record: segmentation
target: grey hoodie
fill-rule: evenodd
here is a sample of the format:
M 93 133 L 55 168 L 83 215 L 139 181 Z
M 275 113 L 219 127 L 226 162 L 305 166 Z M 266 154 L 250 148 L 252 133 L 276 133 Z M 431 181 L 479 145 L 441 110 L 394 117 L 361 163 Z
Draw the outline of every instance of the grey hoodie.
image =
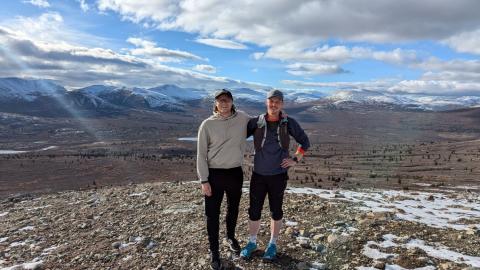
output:
M 197 146 L 197 170 L 198 176 L 201 182 L 208 182 L 209 168 L 215 168 L 228 169 L 242 166 L 243 162 L 246 145 L 247 125 L 250 118 L 247 114 L 241 111 L 237 111 L 229 117 L 225 118 L 216 113 L 202 122 L 199 128 Z

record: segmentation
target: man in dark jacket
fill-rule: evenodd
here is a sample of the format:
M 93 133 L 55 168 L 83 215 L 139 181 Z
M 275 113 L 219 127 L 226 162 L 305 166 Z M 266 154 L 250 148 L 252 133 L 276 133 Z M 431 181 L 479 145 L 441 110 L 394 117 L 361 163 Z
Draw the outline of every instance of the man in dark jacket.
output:
M 271 236 L 270 241 L 265 251 L 263 258 L 267 260 L 275 260 L 277 248 L 276 244 L 282 224 L 283 213 L 282 209 L 284 192 L 287 186 L 288 174 L 288 168 L 294 166 L 299 162 L 310 145 L 308 137 L 300 126 L 297 121 L 282 112 L 283 104 L 283 93 L 278 90 L 273 90 L 268 93 L 266 103 L 268 112 L 250 120 L 248 124 L 247 131 L 248 135 L 254 134 L 254 144 L 255 148 L 254 163 L 254 167 L 250 185 L 249 228 L 249 232 L 250 236 L 247 244 L 241 252 L 241 257 L 246 258 L 250 258 L 252 253 L 257 249 L 256 239 L 260 225 L 261 213 L 266 195 L 268 195 L 269 204 L 271 213 Z M 289 149 L 290 135 L 300 144 L 292 159 L 289 154 Z

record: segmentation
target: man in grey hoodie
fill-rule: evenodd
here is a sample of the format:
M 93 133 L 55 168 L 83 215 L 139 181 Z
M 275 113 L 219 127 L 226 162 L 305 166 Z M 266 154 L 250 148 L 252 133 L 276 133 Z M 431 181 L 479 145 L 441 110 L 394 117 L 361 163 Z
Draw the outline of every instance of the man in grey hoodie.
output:
M 236 111 L 233 101 L 233 97 L 230 91 L 223 89 L 215 92 L 215 102 L 213 115 L 203 121 L 199 128 L 197 148 L 197 171 L 201 184 L 202 191 L 205 196 L 205 211 L 209 244 L 211 256 L 211 269 L 221 269 L 221 263 L 219 249 L 219 219 L 221 204 L 225 193 L 227 197 L 227 209 L 226 220 L 227 242 L 232 251 L 239 253 L 240 247 L 235 237 L 235 231 L 243 182 L 243 174 L 242 165 L 246 146 L 247 124 L 250 118 L 244 112 Z

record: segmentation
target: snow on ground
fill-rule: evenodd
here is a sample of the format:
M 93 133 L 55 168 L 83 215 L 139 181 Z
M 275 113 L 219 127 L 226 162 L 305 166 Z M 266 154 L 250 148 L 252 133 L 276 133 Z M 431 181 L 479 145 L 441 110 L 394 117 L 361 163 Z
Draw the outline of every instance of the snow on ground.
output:
M 333 199 L 359 203 L 362 205 L 357 208 L 364 211 L 385 212 L 395 212 L 397 218 L 404 220 L 416 222 L 437 228 L 452 228 L 458 230 L 467 230 L 469 225 L 464 223 L 465 220 L 476 219 L 480 219 L 480 203 L 478 196 L 472 195 L 472 200 L 451 198 L 441 193 L 415 192 L 388 190 L 355 191 L 341 190 L 336 191 L 310 188 L 302 188 L 288 187 L 286 193 L 310 194 L 315 195 L 325 199 Z M 480 228 L 480 224 L 472 224 L 478 228 Z
M 25 246 L 27 244 L 26 241 L 20 241 L 22 242 L 18 241 L 13 241 L 15 242 L 10 243 L 9 247 Z
M 377 243 L 373 241 L 368 241 L 366 245 L 364 247 L 362 251 L 362 254 L 370 258 L 375 259 L 386 259 L 397 256 L 394 254 L 381 252 L 380 250 L 371 247 L 369 246 L 373 245 Z
M 292 221 L 287 220 L 286 222 L 285 220 L 285 226 L 293 227 L 298 225 L 298 222 Z
M 8 212 L 2 212 L 4 213 L 0 213 L 0 217 L 6 216 L 6 215 L 10 213 Z
M 435 246 L 427 245 L 423 240 L 415 239 L 411 239 L 406 245 L 407 248 L 412 248 L 416 247 L 421 249 L 425 251 L 429 256 L 434 257 L 439 259 L 443 259 L 458 263 L 463 263 L 475 267 L 480 267 L 480 257 L 469 256 L 453 251 L 449 250 L 448 247 L 438 244 L 433 245 Z
M 38 260 L 38 259 L 39 258 L 35 259 L 31 262 L 17 265 L 9 266 L 11 267 L 0 268 L 0 270 L 9 270 L 26 269 L 26 270 L 33 269 L 41 269 L 43 262 L 42 260 Z
M 142 196 L 147 194 L 147 192 L 142 192 L 138 193 L 134 193 L 128 195 L 131 197 L 135 197 Z
M 55 245 L 53 246 L 52 246 L 48 248 L 44 249 L 41 255 L 44 256 L 49 254 L 53 251 L 59 247 Z
M 432 184 L 418 182 L 419 183 L 415 183 L 413 184 L 417 186 L 430 187 L 431 185 Z
M 436 267 L 432 266 L 420 267 L 422 268 L 407 269 L 397 265 L 385 265 L 385 270 L 436 270 Z M 371 267 L 365 267 L 361 266 L 363 267 L 356 267 L 357 270 L 378 270 L 377 268 Z
M 37 151 L 44 151 L 52 149 L 55 149 L 59 147 L 57 146 L 50 146 L 43 148 Z
M 366 256 L 373 259 L 386 259 L 390 257 L 395 257 L 398 255 L 396 254 L 385 253 L 374 247 L 377 246 L 382 248 L 395 247 L 399 247 L 407 249 L 412 248 L 419 248 L 426 252 L 430 256 L 438 259 L 447 260 L 452 262 L 466 264 L 473 267 L 480 267 L 480 257 L 469 256 L 451 250 L 447 247 L 437 243 L 433 243 L 430 245 L 426 244 L 425 241 L 418 239 L 412 239 L 405 244 L 398 244 L 393 241 L 397 239 L 397 236 L 391 234 L 383 235 L 384 242 L 369 241 L 364 246 L 362 253 Z M 405 269 L 398 266 L 390 265 L 390 268 L 384 268 L 387 269 Z M 355 269 L 361 270 L 372 269 L 367 267 L 358 267 Z M 417 270 L 422 269 L 436 269 L 432 266 L 434 268 L 416 268 Z
M 45 206 L 41 206 L 30 208 L 25 209 L 28 211 L 30 211 L 37 210 L 47 208 L 52 206 L 50 205 L 43 205 Z
M 19 231 L 23 231 L 32 230 L 34 229 L 34 226 L 26 226 L 21 228 L 20 227 Z

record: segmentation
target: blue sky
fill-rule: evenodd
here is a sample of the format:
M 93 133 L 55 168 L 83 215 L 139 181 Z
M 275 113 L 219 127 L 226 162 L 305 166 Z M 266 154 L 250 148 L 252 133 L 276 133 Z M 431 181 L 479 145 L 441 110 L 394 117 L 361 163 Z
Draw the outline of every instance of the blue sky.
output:
M 212 89 L 222 87 L 236 87 L 296 89 L 312 89 L 317 91 L 352 90 L 366 89 L 401 94 L 456 95 L 480 95 L 480 18 L 476 11 L 480 10 L 480 2 L 461 0 L 453 2 L 444 0 L 366 1 L 347 0 L 337 1 L 249 1 L 183 0 L 177 1 L 91 0 L 25 0 L 3 2 L 0 14 L 0 76 L 53 79 L 71 88 L 100 84 L 147 87 L 170 83 L 182 86 Z

